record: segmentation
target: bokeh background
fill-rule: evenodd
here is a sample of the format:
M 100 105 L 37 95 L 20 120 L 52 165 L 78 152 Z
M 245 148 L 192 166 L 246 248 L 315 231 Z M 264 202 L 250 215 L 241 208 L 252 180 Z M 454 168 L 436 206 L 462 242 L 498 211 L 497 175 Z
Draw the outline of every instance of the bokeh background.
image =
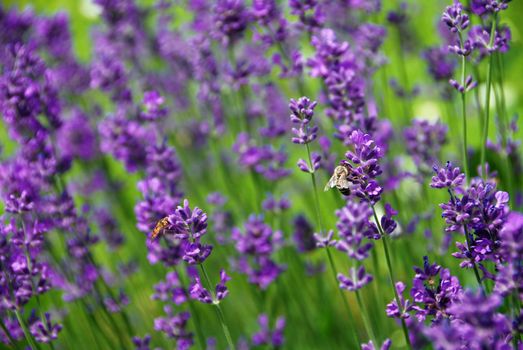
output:
M 256 315 L 261 311 L 286 317 L 286 349 L 345 349 L 350 324 L 363 329 L 361 316 L 350 321 L 341 308 L 336 285 L 327 273 L 309 278 L 295 253 L 283 249 L 276 258 L 287 263 L 289 272 L 282 275 L 282 281 L 267 290 L 266 310 L 259 310 L 260 304 L 247 285 L 245 277 L 235 273 L 229 286 L 230 296 L 222 303 L 234 339 L 257 331 Z M 412 100 L 413 116 L 434 120 L 440 119 L 450 125 L 449 142 L 444 154 L 459 160 L 459 101 L 444 102 L 427 71 L 427 64 L 421 57 L 421 49 L 442 43 L 437 28 L 443 9 L 450 1 L 408 1 L 412 32 L 417 44 L 415 49 L 401 52 L 398 47 L 402 39 L 384 20 L 387 10 L 397 8 L 399 2 L 386 0 L 383 4 L 384 10 L 372 20 L 389 28 L 383 51 L 390 62 L 375 75 L 377 89 L 383 92 L 389 107 L 388 117 L 400 133 L 409 117 L 405 116 L 403 104 L 394 95 L 383 74 L 400 79 L 406 74 L 410 86 L 418 85 L 420 93 Z M 152 300 L 153 285 L 164 277 L 166 268 L 148 263 L 144 235 L 136 230 L 133 207 L 140 197 L 135 185 L 140 179 L 139 174 L 130 174 L 116 161 L 108 159 L 111 174 L 121 185 L 111 196 L 119 224 L 126 237 L 126 244 L 116 253 L 111 252 L 102 244 L 95 247 L 95 255 L 100 262 L 114 271 L 120 262 L 134 262 L 138 270 L 124 281 L 124 288 L 130 299 L 127 309 L 135 335 L 142 336 L 148 333 L 153 336 L 153 343 L 171 349 L 173 344 L 152 329 L 154 318 L 163 314 L 162 303 Z M 174 131 L 171 140 L 175 145 L 184 168 L 183 188 L 192 205 L 207 208 L 206 195 L 214 191 L 224 191 L 230 196 L 227 206 L 238 220 L 242 215 L 236 202 L 245 203 L 270 191 L 276 196 L 286 195 L 292 203 L 292 209 L 279 219 L 287 237 L 292 234 L 292 218 L 300 212 L 314 218 L 308 178 L 297 172 L 276 188 L 257 188 L 240 173 L 227 174 L 236 191 L 228 194 L 225 183 L 216 180 L 216 173 L 197 160 L 206 158 L 210 150 L 202 149 L 196 152 L 184 152 L 190 142 L 185 134 Z M 88 0 L 2 0 L 2 8 L 32 9 L 35 13 L 49 15 L 64 11 L 69 15 L 75 53 L 81 62 L 89 62 L 93 57 L 92 28 L 101 22 L 99 9 Z M 512 32 L 511 50 L 504 56 L 505 70 L 505 91 L 509 117 L 523 110 L 523 20 L 523 1 L 511 1 L 508 11 L 503 12 L 502 22 L 508 24 Z M 67 306 L 70 311 L 64 317 L 64 328 L 60 335 L 60 347 L 66 349 L 93 349 L 96 343 L 88 327 L 87 311 L 80 303 Z M 363 295 L 374 325 L 379 330 L 380 338 L 391 337 L 395 348 L 403 345 L 401 330 L 392 319 L 384 317 L 385 306 L 392 298 L 390 290 L 378 289 L 375 282 Z M 412 265 L 422 265 L 422 256 L 428 253 L 422 231 L 409 238 L 392 242 L 393 258 L 399 280 L 409 280 L 413 277 Z M 419 208 L 434 208 L 436 219 L 441 212 L 437 205 L 445 199 L 445 194 L 431 190 L 428 203 L 417 183 L 405 181 L 394 200 L 401 203 L 400 223 L 404 225 Z M 206 305 L 194 304 L 207 335 L 218 338 L 218 349 L 226 346 L 213 310 Z M 477 114 L 472 108 L 470 112 L 469 135 L 473 169 L 479 164 L 480 129 Z M 333 228 L 337 219 L 333 213 L 340 204 L 339 198 L 329 193 L 321 193 L 322 213 L 326 227 Z M 449 254 L 437 258 L 437 262 L 447 267 L 467 285 L 475 285 L 473 275 L 458 268 L 458 263 Z M 228 259 L 228 248 L 218 246 L 210 259 L 211 276 L 215 276 Z M 185 3 L 179 2 L 175 7 L 174 28 L 191 19 Z M 6 156 L 12 153 L 17 147 L 1 126 L 0 138 Z M 100 93 L 92 93 L 78 103 L 109 105 L 108 99 Z M 43 308 L 61 304 L 59 293 L 54 290 L 43 299 Z M 317 99 L 321 88 L 317 80 L 308 77 L 306 81 L 311 98 Z M 82 178 L 85 169 L 76 163 L 66 179 L 72 182 Z M 298 147 L 288 147 L 290 168 L 304 151 Z M 337 268 L 345 273 L 349 266 L 345 257 L 340 254 L 335 257 Z M 320 263 L 325 261 L 323 253 L 317 252 L 306 256 L 307 262 Z M 286 98 L 300 97 L 288 84 L 282 87 Z M 494 167 L 502 162 L 494 152 L 488 152 L 488 160 Z M 218 147 L 229 148 L 235 139 L 225 137 L 219 141 Z M 181 121 L 191 119 L 189 111 L 169 116 Z M 434 231 L 443 230 L 443 221 L 435 219 L 433 225 Z M 328 180 L 328 173 L 318 175 L 321 186 Z M 79 207 L 87 203 L 79 196 L 74 198 Z M 484 96 L 484 82 L 480 80 L 479 95 Z M 303 41 L 303 51 L 313 51 L 309 44 Z M 136 1 L 141 5 L 151 5 L 153 1 Z M 350 303 L 355 304 L 354 296 L 347 294 Z M 404 167 L 409 171 L 414 165 L 407 162 Z M 401 145 L 395 145 L 391 153 L 401 149 Z M 406 73 L 402 69 L 401 60 L 405 60 Z M 94 200 L 107 201 L 106 195 Z M 520 129 L 517 139 L 522 140 L 523 134 Z M 387 275 L 383 272 L 379 278 L 385 280 Z M 345 150 L 340 146 L 340 159 Z M 523 181 L 516 182 L 520 190 Z M 385 272 L 384 261 L 379 263 Z M 501 177 L 506 176 L 501 169 Z

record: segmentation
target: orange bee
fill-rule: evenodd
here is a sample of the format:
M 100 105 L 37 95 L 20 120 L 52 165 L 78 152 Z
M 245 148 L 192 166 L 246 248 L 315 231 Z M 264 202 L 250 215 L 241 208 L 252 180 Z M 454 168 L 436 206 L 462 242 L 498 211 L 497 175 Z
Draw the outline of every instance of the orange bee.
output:
M 169 224 L 169 222 L 168 217 L 165 217 L 160 220 L 157 223 L 151 235 L 151 239 L 155 239 L 163 233 L 165 229 Z

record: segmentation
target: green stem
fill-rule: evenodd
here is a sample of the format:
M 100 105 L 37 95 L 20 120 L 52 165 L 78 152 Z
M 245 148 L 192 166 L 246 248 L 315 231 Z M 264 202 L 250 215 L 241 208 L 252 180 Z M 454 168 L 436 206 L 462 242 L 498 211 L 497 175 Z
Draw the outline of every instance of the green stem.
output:
M 487 72 L 486 85 L 486 96 L 485 113 L 486 117 L 483 132 L 483 136 L 481 152 L 482 176 L 485 181 L 487 177 L 486 162 L 486 149 L 488 137 L 488 133 L 490 117 L 490 93 L 492 82 L 492 74 L 493 56 L 492 52 L 489 57 Z M 496 25 L 497 17 L 495 13 L 491 27 L 489 47 L 492 47 L 493 43 Z
M 315 174 L 314 171 L 311 175 L 311 179 L 313 187 L 315 205 L 315 209 L 317 218 L 318 227 L 321 235 L 323 232 L 323 227 L 319 208 L 320 208 Z M 326 247 L 326 251 L 330 265 L 331 271 L 333 275 L 336 287 L 338 284 L 337 273 L 329 247 Z M 339 288 L 337 288 L 343 301 L 347 314 L 352 321 L 354 319 L 353 314 L 345 297 L 342 290 Z M 307 155 L 310 169 L 313 169 L 311 154 L 309 145 L 306 144 Z M 361 342 L 357 333 L 358 332 L 352 332 L 355 337 L 356 345 L 357 347 Z
M 462 144 L 463 150 L 462 148 L 463 156 L 463 164 L 467 182 L 470 176 L 468 165 L 468 151 L 467 128 L 466 103 L 465 91 L 461 92 L 462 112 L 462 123 L 463 140 Z M 467 88 L 465 86 L 466 63 L 466 59 L 463 54 L 461 57 L 461 84 L 463 88 Z M 463 47 L 462 35 L 459 31 L 459 35 L 460 45 Z
M 223 312 L 219 304 L 219 301 L 217 300 L 211 287 L 212 285 L 203 263 L 199 265 L 208 287 L 211 292 L 213 300 L 213 305 L 215 306 L 217 314 L 223 330 L 224 335 L 226 339 L 230 350 L 235 350 L 236 348 L 232 339 L 228 326 L 227 326 Z
M 27 326 L 18 309 L 15 309 L 14 312 L 17 319 L 21 327 L 25 337 L 28 343 L 30 348 L 34 350 L 35 349 L 39 350 L 40 348 L 38 344 L 36 343 Z
M 342 290 L 338 287 L 338 283 L 337 272 L 332 256 L 328 247 L 325 248 L 333 278 L 335 282 L 336 288 L 339 292 L 341 298 L 343 302 L 345 309 L 346 312 L 350 320 L 354 320 L 354 316 L 346 298 Z M 361 340 L 357 331 L 352 332 L 356 346 L 360 346 L 358 345 L 361 344 Z
M 317 220 L 318 228 L 320 232 L 320 234 L 323 234 L 323 227 L 320 212 L 319 198 L 317 188 L 315 173 L 311 173 L 311 179 L 313 187 L 315 204 L 315 209 Z M 313 169 L 311 154 L 309 145 L 307 144 L 306 143 L 306 148 L 307 152 L 309 167 L 311 169 Z
M 385 253 L 386 261 L 388 269 L 389 277 L 393 289 L 395 300 L 399 308 L 401 306 L 400 299 L 398 293 L 396 289 L 396 282 L 394 276 L 393 270 L 388 247 L 387 238 L 384 232 L 378 219 L 374 204 L 370 204 L 373 211 L 373 215 L 380 234 L 383 247 Z M 409 349 L 412 349 L 412 345 L 410 341 L 408 330 L 404 319 L 401 318 L 402 329 L 403 331 L 406 343 Z
M 484 112 L 480 102 L 479 89 L 475 87 L 474 92 L 474 96 L 476 107 L 479 113 L 480 119 L 479 117 L 480 123 L 480 130 L 484 129 L 485 119 Z M 481 79 L 480 74 L 477 65 L 472 65 L 473 73 L 475 78 L 479 86 Z
M 195 309 L 193 299 L 189 300 L 189 307 L 191 312 L 195 330 L 198 340 L 200 344 L 200 348 L 203 350 L 206 348 L 206 342 L 204 337 L 202 331 L 200 320 L 198 314 Z M 183 287 L 184 286 L 189 289 L 189 284 L 180 268 L 177 272 L 181 282 Z
M 472 258 L 471 260 L 472 265 L 473 263 L 473 268 L 476 279 L 484 295 L 486 295 L 485 293 L 485 289 L 480 276 L 479 273 L 477 266 L 474 260 Z M 471 251 L 471 240 L 470 235 L 466 226 L 466 225 L 463 226 L 464 230 L 466 239 L 467 247 L 468 250 Z
M 364 323 L 367 333 L 376 345 L 379 344 L 375 335 L 370 321 L 367 312 L 366 313 L 367 308 L 365 308 L 360 294 L 358 289 L 356 289 L 355 293 L 358 304 Z
M 9 341 L 14 347 L 14 348 L 18 350 L 19 348 L 18 344 L 17 344 L 16 340 L 13 339 L 10 333 L 5 325 L 2 318 L 1 320 L 0 318 L 0 326 L 2 330 L 7 337 Z
M 88 327 L 92 337 L 94 337 L 96 343 L 99 349 L 103 349 L 98 345 L 98 334 L 102 335 L 106 342 L 106 345 L 114 346 L 113 340 L 109 336 L 102 328 L 99 323 L 95 318 L 89 309 L 89 307 L 86 302 L 82 299 L 78 299 L 76 303 L 81 304 L 80 308 L 84 311 L 87 318 L 88 324 L 89 322 L 89 327 Z M 97 329 L 99 333 L 94 333 L 93 326 Z

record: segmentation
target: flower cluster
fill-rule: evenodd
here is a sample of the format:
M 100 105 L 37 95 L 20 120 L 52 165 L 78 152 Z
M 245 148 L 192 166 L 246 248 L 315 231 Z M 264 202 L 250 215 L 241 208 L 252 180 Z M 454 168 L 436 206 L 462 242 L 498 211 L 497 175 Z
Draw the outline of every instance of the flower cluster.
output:
M 409 154 L 413 159 L 420 172 L 426 174 L 431 172 L 433 165 L 438 161 L 442 146 L 447 142 L 447 127 L 440 122 L 431 123 L 426 120 L 414 119 L 411 127 L 405 129 L 404 136 L 406 143 L 406 147 Z
M 285 269 L 270 258 L 272 254 L 282 243 L 283 238 L 281 232 L 272 230 L 271 227 L 264 223 L 261 217 L 251 216 L 244 224 L 244 228 L 243 233 L 240 228 L 233 228 L 231 235 L 236 249 L 241 255 L 235 263 L 237 270 L 247 275 L 250 283 L 254 284 L 265 290 Z
M 342 161 L 341 164 L 347 167 L 349 171 L 348 179 L 355 187 L 353 188 L 355 195 L 364 200 L 374 203 L 380 200 L 383 189 L 378 183 L 376 179 L 382 172 L 379 164 L 379 160 L 383 155 L 381 148 L 375 142 L 370 135 L 366 134 L 359 130 L 352 131 L 349 141 L 351 148 L 345 155 L 347 159 Z
M 487 278 L 489 274 L 480 262 L 487 261 L 499 262 L 500 231 L 505 223 L 509 212 L 508 204 L 509 200 L 509 194 L 503 191 L 497 191 L 494 181 L 490 180 L 485 181 L 479 178 L 473 179 L 468 187 L 463 188 L 464 174 L 460 173 L 459 168 L 452 168 L 449 162 L 445 168 L 435 169 L 438 175 L 433 177 L 431 186 L 437 188 L 447 188 L 450 195 L 450 201 L 440 205 L 443 211 L 442 215 L 446 223 L 445 232 L 464 232 L 466 240 L 466 244 L 458 242 L 457 246 L 460 251 L 453 254 L 456 258 L 463 259 L 461 267 L 473 267 L 478 263 Z

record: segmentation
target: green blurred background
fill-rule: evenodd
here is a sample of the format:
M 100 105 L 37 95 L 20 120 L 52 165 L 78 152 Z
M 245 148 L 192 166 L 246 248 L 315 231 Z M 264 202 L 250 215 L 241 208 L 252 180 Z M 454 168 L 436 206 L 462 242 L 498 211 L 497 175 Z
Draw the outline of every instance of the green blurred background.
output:
M 356 323 L 363 329 L 361 318 L 349 321 L 338 306 L 337 287 L 328 275 L 323 278 L 308 278 L 303 271 L 296 271 L 291 274 L 284 274 L 282 283 L 270 288 L 266 296 L 273 315 L 286 313 L 287 319 L 287 349 L 344 349 L 348 335 L 347 321 Z M 153 330 L 153 319 L 163 314 L 161 303 L 150 300 L 153 284 L 163 278 L 166 270 L 159 266 L 151 266 L 146 259 L 144 237 L 135 230 L 132 207 L 139 197 L 135 186 L 139 176 L 126 174 L 121 165 L 111 161 L 111 171 L 118 180 L 122 181 L 124 190 L 118 200 L 126 203 L 124 210 L 119 212 L 118 219 L 129 241 L 119 254 L 109 254 L 104 247 L 97 247 L 96 256 L 103 263 L 114 267 L 116 262 L 133 258 L 138 258 L 139 271 L 125 283 L 131 302 L 127 308 L 137 336 L 152 334 L 154 344 L 168 348 L 173 346 Z M 60 11 L 69 13 L 75 53 L 83 63 L 92 58 L 92 42 L 90 38 L 92 26 L 100 22 L 98 9 L 88 0 L 2 0 L 3 8 L 33 9 L 36 13 L 50 15 Z M 460 136 L 458 104 L 446 104 L 441 102 L 428 74 L 426 65 L 418 51 L 404 54 L 410 85 L 418 84 L 422 92 L 413 102 L 414 116 L 450 121 L 450 144 L 447 150 L 459 160 L 459 141 L 452 138 Z M 523 103 L 523 57 L 522 32 L 523 1 L 511 1 L 508 11 L 502 12 L 502 22 L 508 24 L 512 32 L 511 50 L 504 56 L 505 68 L 505 90 L 509 117 L 522 111 Z M 243 335 L 251 334 L 257 329 L 256 316 L 259 307 L 246 286 L 245 278 L 235 274 L 230 286 L 231 294 L 224 302 L 224 308 L 235 339 Z M 443 10 L 451 1 L 424 0 L 407 2 L 415 35 L 422 48 L 437 45 L 441 42 L 436 28 Z M 377 282 L 363 291 L 381 340 L 391 336 L 395 347 L 401 347 L 403 341 L 400 329 L 384 315 L 384 305 L 392 299 L 391 292 L 376 289 Z M 88 323 L 86 314 L 81 305 L 75 304 L 66 318 L 59 343 L 66 349 L 93 349 L 93 335 L 81 325 Z M 412 276 L 412 264 L 420 265 L 426 243 L 419 234 L 417 241 L 393 241 L 393 249 L 401 254 L 393 254 L 399 280 L 409 280 Z M 397 33 L 390 27 L 384 50 L 391 62 L 385 67 L 390 78 L 402 75 L 399 61 Z M 212 310 L 205 305 L 194 305 L 208 335 L 218 337 L 219 349 L 224 347 L 220 326 Z M 376 86 L 384 90 L 390 101 L 390 120 L 399 128 L 404 119 L 401 105 L 381 80 Z M 420 188 L 406 183 L 400 190 L 406 207 L 427 204 L 423 202 Z M 470 146 L 478 151 L 481 135 L 477 114 L 471 106 L 469 128 Z M 204 193 L 210 192 L 206 187 L 187 183 L 186 192 L 191 204 L 205 207 Z M 438 259 L 438 263 L 446 264 L 467 285 L 474 285 L 473 274 L 465 274 L 456 267 L 456 261 L 447 255 L 446 260 Z M 313 218 L 312 206 L 296 194 L 293 199 L 293 213 L 306 212 Z M 334 211 L 338 203 L 333 200 L 321 209 L 328 227 L 335 227 Z M 215 277 L 226 256 L 226 250 L 219 250 L 211 259 L 211 272 Z M 399 2 L 386 0 L 382 13 L 376 20 L 381 24 L 388 9 L 396 8 Z M 346 272 L 349 264 L 341 253 L 335 260 L 340 272 Z M 184 22 L 188 15 L 181 2 L 177 9 L 177 21 Z M 430 192 L 431 206 L 445 200 L 444 194 Z M 284 251 L 279 258 L 286 261 L 290 256 L 292 266 L 298 266 L 293 253 Z M 290 159 L 291 167 L 301 154 L 301 150 L 292 149 Z M 180 157 L 185 167 L 190 167 L 188 156 L 181 152 Z M 317 253 L 308 258 L 312 261 L 324 260 L 323 254 Z M 58 298 L 58 294 L 49 296 L 46 301 L 49 305 Z M 75 165 L 71 179 L 83 171 Z M 496 155 L 491 153 L 488 160 L 497 163 Z M 354 296 L 347 294 L 350 304 L 355 305 Z M 9 144 L 6 133 L 2 132 L 3 143 Z M 150 5 L 153 1 L 137 1 L 143 5 Z M 242 181 L 241 176 L 235 175 L 230 179 Z M 479 163 L 479 154 L 475 154 L 473 162 Z M 402 212 L 406 222 L 411 213 Z M 484 85 L 480 84 L 479 91 L 484 96 Z M 292 218 L 290 213 L 286 218 L 289 226 Z M 480 70 L 484 79 L 485 69 L 483 65 Z M 375 296 L 382 303 L 373 303 Z M 523 139 L 521 129 L 517 138 Z M 299 97 L 288 91 L 290 97 Z M 82 198 L 77 198 L 78 204 L 82 204 Z M 491 137 L 496 135 L 492 126 Z M 379 71 L 375 79 L 382 78 Z M 439 228 L 443 226 L 440 219 Z

